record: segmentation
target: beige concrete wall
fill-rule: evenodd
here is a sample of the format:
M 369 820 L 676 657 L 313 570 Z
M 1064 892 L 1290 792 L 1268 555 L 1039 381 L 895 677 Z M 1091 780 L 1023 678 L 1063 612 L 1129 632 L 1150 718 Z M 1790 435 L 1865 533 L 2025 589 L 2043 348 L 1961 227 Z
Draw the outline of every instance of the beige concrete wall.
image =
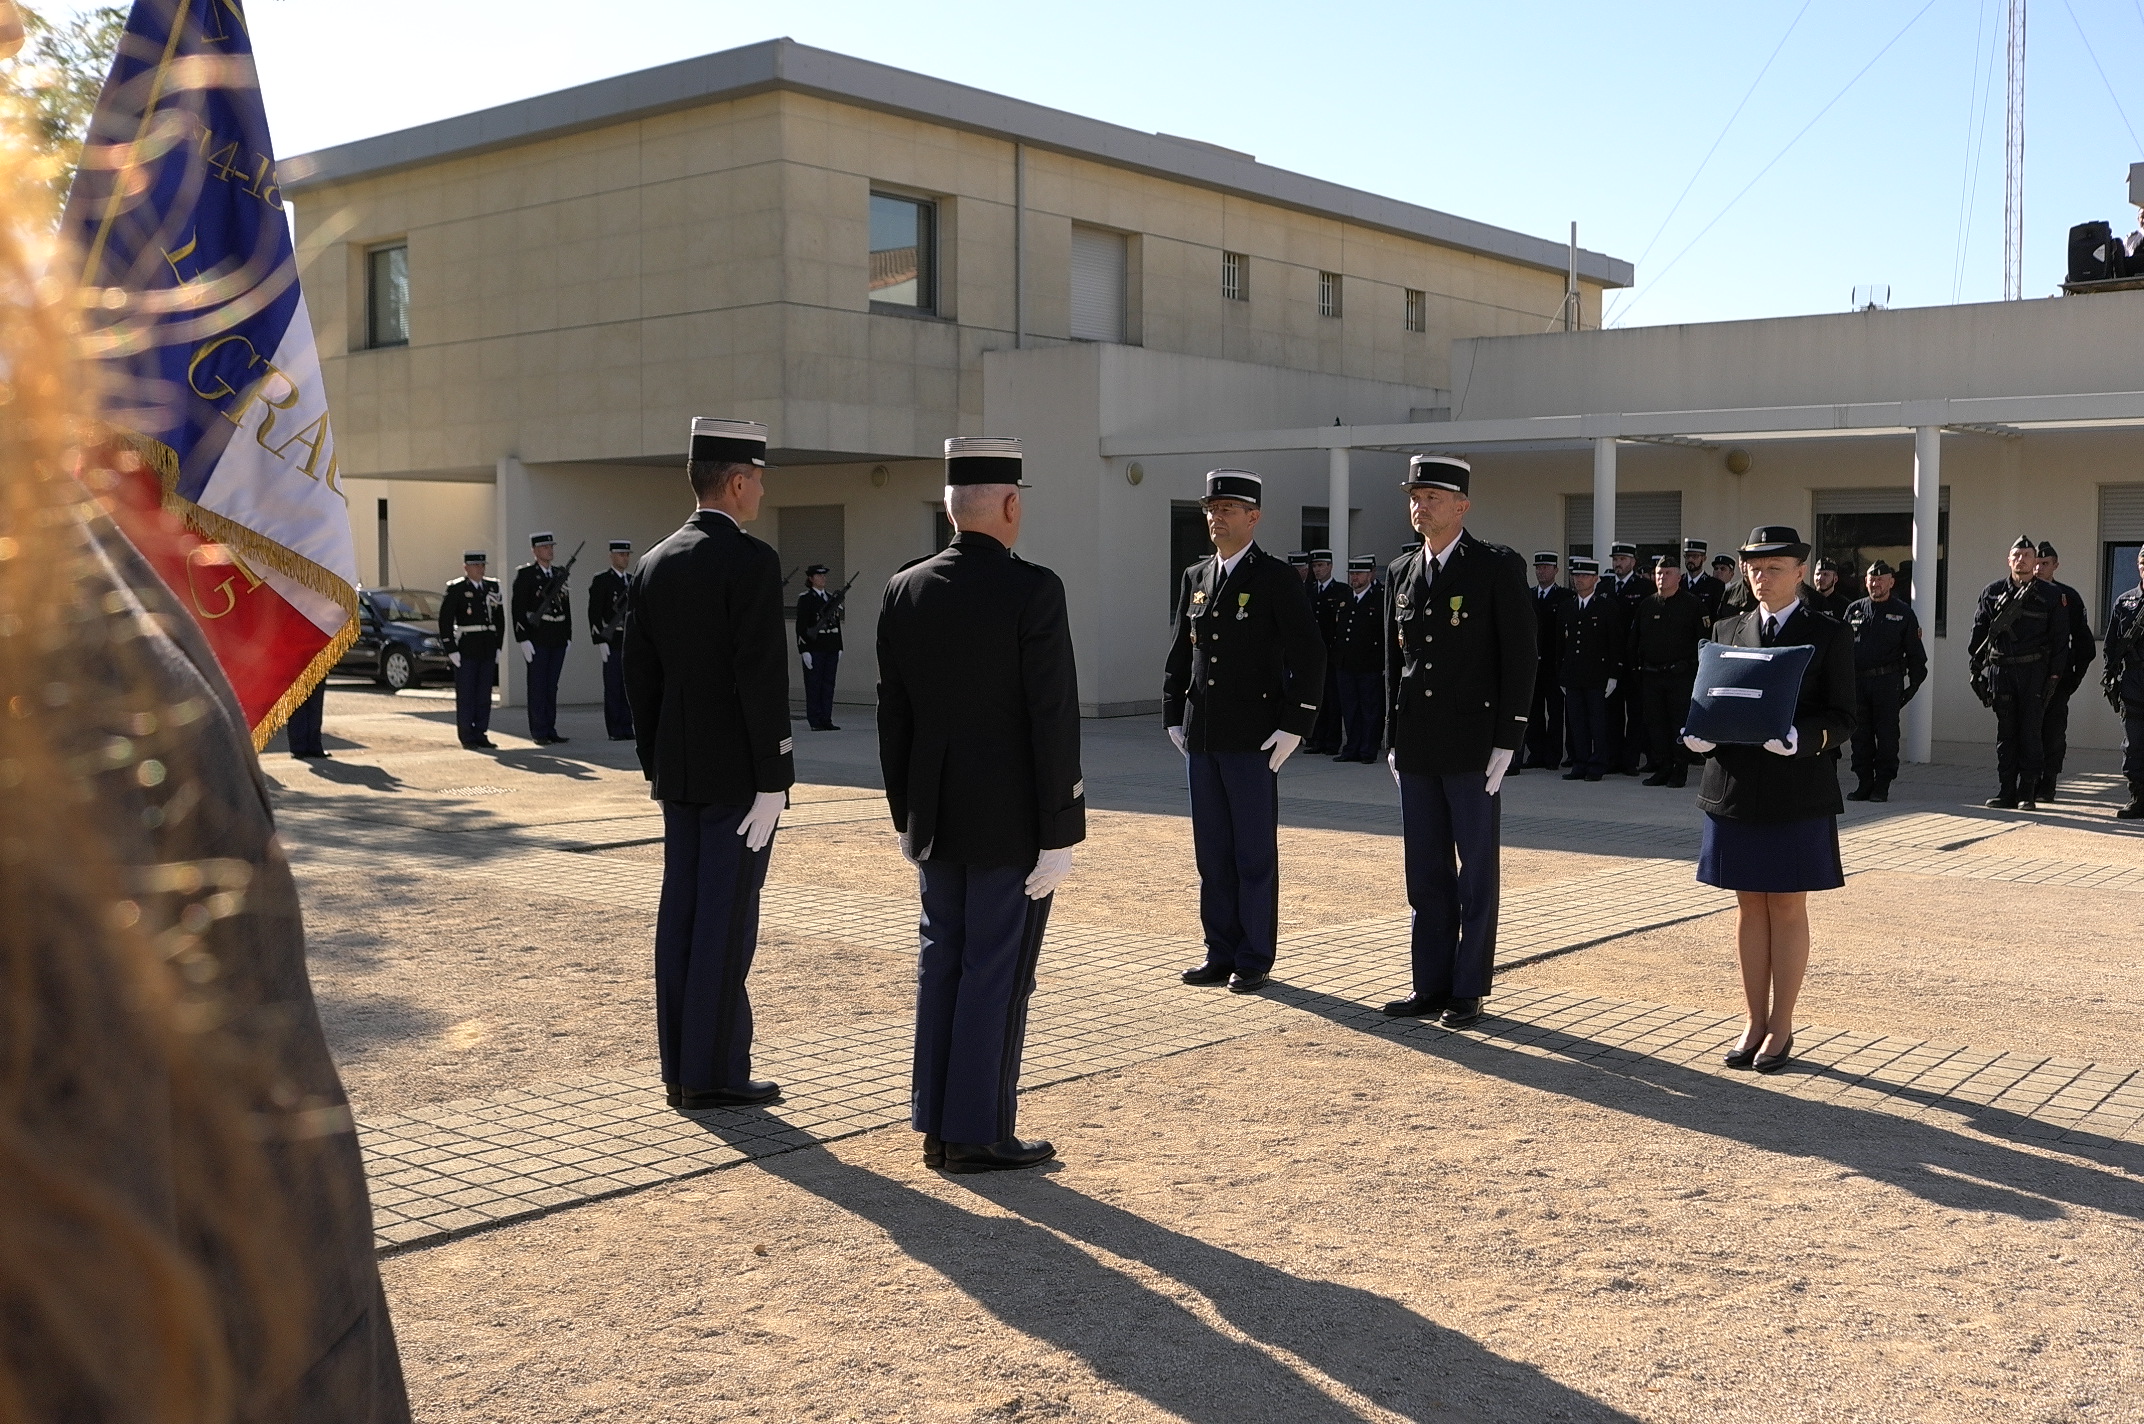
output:
M 500 560 L 503 552 L 492 548 L 496 521 L 494 490 L 490 483 L 401 480 L 353 480 L 344 482 L 361 581 L 368 587 L 412 587 L 439 590 L 462 573 L 462 555 L 470 549 L 484 549 Z M 389 563 L 385 571 L 380 567 L 377 500 L 389 500 Z

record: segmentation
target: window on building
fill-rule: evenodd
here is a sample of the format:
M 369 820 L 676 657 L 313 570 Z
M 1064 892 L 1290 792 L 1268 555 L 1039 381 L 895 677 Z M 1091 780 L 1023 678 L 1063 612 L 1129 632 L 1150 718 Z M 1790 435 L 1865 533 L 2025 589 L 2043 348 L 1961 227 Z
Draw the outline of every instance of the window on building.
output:
M 2098 598 L 2099 630 L 2103 636 L 2114 600 L 2138 584 L 2137 551 L 2144 543 L 2144 484 L 2106 485 L 2100 489 L 2100 538 L 2102 549 L 2101 585 Z M 2064 581 L 2075 583 L 2081 581 L 2074 575 Z M 2088 601 L 2091 597 L 2090 590 L 2085 590 Z
M 873 192 L 870 198 L 869 300 L 873 303 L 926 312 L 935 312 L 935 205 L 929 201 Z
M 1909 486 L 1883 488 L 1817 490 L 1814 494 L 1812 558 L 1831 557 L 1841 565 L 1840 588 L 1854 599 L 1865 595 L 1864 576 L 1868 564 L 1882 558 L 1899 572 L 1894 595 L 1914 603 L 1912 543 L 1912 492 Z M 1938 554 L 1934 618 L 1923 608 L 1915 608 L 1922 621 L 1939 636 L 1947 635 L 1947 602 L 1949 489 L 1941 489 L 1937 536 Z
M 369 249 L 367 256 L 367 345 L 371 347 L 406 345 L 409 339 L 408 253 L 406 243 Z
M 1330 547 L 1332 541 L 1329 506 L 1301 506 L 1299 547 L 1306 551 Z M 1367 552 L 1354 546 L 1353 532 L 1359 521 L 1360 509 L 1351 507 L 1349 511 L 1349 541 L 1351 553 Z M 1335 572 L 1335 578 L 1344 578 L 1345 569 Z
M 1225 299 L 1236 301 L 1246 301 L 1250 299 L 1248 288 L 1248 261 L 1245 254 L 1233 252 L 1222 252 L 1222 291 Z
M 1121 343 L 1125 340 L 1126 306 L 1127 242 L 1122 234 L 1075 224 L 1071 230 L 1070 336 L 1077 340 Z
M 1426 292 L 1414 289 L 1405 289 L 1404 330 L 1417 333 L 1426 332 Z
M 1318 307 L 1320 316 L 1336 318 L 1342 316 L 1342 279 L 1340 273 L 1321 271 L 1318 278 Z
M 1213 547 L 1207 531 L 1202 505 L 1197 501 L 1171 501 L 1170 514 L 1170 559 L 1168 569 L 1168 613 L 1172 621 L 1179 615 L 1178 602 L 1184 570 L 1213 552 Z

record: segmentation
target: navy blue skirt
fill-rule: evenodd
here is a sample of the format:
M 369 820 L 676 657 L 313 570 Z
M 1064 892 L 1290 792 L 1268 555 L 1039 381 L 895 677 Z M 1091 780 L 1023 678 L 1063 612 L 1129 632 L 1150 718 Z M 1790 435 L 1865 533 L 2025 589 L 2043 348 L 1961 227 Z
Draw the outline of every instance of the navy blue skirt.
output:
M 1786 822 L 1766 823 L 1722 818 L 1708 813 L 1705 817 L 1702 846 L 1697 871 L 1698 882 L 1729 890 L 1768 893 L 1794 893 L 1840 888 L 1844 882 L 1836 817 L 1827 815 Z

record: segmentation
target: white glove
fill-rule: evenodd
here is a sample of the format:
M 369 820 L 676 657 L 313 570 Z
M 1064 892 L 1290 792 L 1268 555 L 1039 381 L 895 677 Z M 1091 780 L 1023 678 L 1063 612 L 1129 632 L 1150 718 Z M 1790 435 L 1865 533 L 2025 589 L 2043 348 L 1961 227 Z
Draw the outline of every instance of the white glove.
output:
M 598 643 L 599 655 L 600 661 L 607 663 L 610 656 L 610 645 L 607 643 Z
M 757 852 L 766 847 L 772 836 L 787 802 L 787 793 L 782 791 L 757 792 L 752 806 L 741 820 L 737 833 L 744 837 L 748 851 Z
M 1073 862 L 1072 848 L 1041 850 L 1034 868 L 1025 881 L 1025 892 L 1030 899 L 1043 900 L 1051 896 L 1070 874 Z
M 1269 766 L 1275 774 L 1300 745 L 1303 739 L 1300 735 L 1277 729 L 1258 749 L 1270 751 Z
M 1396 763 L 1396 748 L 1388 750 L 1387 763 L 1396 786 L 1400 785 L 1401 780 Z
M 1492 796 L 1498 794 L 1502 782 L 1513 759 L 1513 750 L 1500 748 L 1492 750 L 1487 767 L 1486 780 L 1486 791 Z
M 1789 734 L 1784 740 L 1774 739 L 1763 744 L 1764 749 L 1780 756 L 1791 757 L 1797 754 L 1798 744 L 1798 728 L 1790 728 Z
M 808 652 L 803 652 L 801 656 L 802 667 L 806 670 L 811 670 L 813 665 L 812 660 L 812 654 Z
M 1708 754 L 1716 749 L 1716 744 L 1686 733 L 1680 739 L 1682 744 L 1692 752 L 1700 754 Z
M 1607 680 L 1604 691 L 1604 696 L 1613 696 L 1619 681 L 1613 678 Z
M 1185 729 L 1181 726 L 1171 726 L 1166 729 L 1168 736 L 1178 751 L 1183 754 L 1188 755 L 1187 739 Z
M 451 666 L 458 669 L 462 662 L 461 654 L 457 651 L 448 653 L 448 660 Z
M 534 644 L 530 641 L 520 641 L 519 646 L 523 653 L 525 662 L 533 662 Z

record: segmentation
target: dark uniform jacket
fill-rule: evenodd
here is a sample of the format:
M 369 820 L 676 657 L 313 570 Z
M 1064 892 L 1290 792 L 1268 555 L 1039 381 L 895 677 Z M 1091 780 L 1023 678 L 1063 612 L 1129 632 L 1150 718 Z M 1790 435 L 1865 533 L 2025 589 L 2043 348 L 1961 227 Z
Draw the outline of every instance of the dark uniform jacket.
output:
M 1343 580 L 1335 578 L 1320 586 L 1312 582 L 1305 585 L 1321 635 L 1328 650 L 1328 662 L 1336 640 L 1340 605 L 1352 592 Z
M 2081 686 L 2097 654 L 2097 645 L 2090 628 L 2089 617 L 2083 598 L 2074 588 L 2054 580 L 2042 580 L 2063 597 L 2068 616 L 2066 651 L 2056 654 L 2053 669 L 2065 696 L 2072 694 Z
M 1576 601 L 1576 595 L 1567 585 L 1559 584 L 1551 585 L 1545 592 L 1537 585 L 1530 585 L 1527 591 L 1535 613 L 1538 663 L 1537 682 L 1556 683 L 1561 656 L 1563 607 Z
M 1164 726 L 1184 726 L 1189 752 L 1254 752 L 1276 729 L 1307 737 L 1315 726 L 1324 686 L 1326 651 L 1304 584 L 1289 566 L 1252 543 L 1224 580 L 1218 553 L 1185 569 L 1179 587 L 1177 624 L 1165 667 Z
M 1843 621 L 1851 605 L 1851 601 L 1845 593 L 1835 586 L 1832 592 L 1826 594 L 1810 588 L 1804 591 L 1803 599 L 1805 606 L 1837 621 Z
M 1857 705 L 1851 632 L 1840 622 L 1810 609 L 1804 602 L 1780 629 L 1779 646 L 1810 645 L 1815 649 L 1803 675 L 1793 722 L 1798 734 L 1796 755 L 1785 758 L 1760 746 L 1722 745 L 1707 755 L 1698 804 L 1703 811 L 1728 819 L 1758 822 L 1785 822 L 1844 812 L 1835 765 L 1853 733 Z M 1761 647 L 1762 610 L 1722 619 L 1713 628 L 1713 641 L 1732 646 Z
M 571 642 L 570 593 L 561 587 L 547 610 L 539 615 L 538 608 L 554 585 L 562 585 L 566 576 L 563 568 L 555 566 L 547 572 L 533 561 L 516 568 L 512 585 L 511 609 L 515 639 L 546 647 L 563 647 Z
M 503 644 L 505 635 L 505 613 L 499 581 L 490 577 L 474 583 L 464 575 L 446 586 L 438 621 L 441 639 L 451 651 L 459 652 L 464 658 L 480 659 L 495 656 Z
M 1916 616 L 1908 603 L 1895 596 L 1880 603 L 1866 597 L 1849 605 L 1844 621 L 1852 633 L 1856 674 L 1861 677 L 1903 677 L 1904 696 L 1909 699 L 1928 676 L 1928 659 L 1922 632 Z
M 1721 605 L 1726 593 L 1726 586 L 1707 571 L 1689 575 L 1686 570 L 1682 589 L 1698 601 L 1705 612 L 1708 626 L 1721 616 Z
M 2029 579 L 2019 612 L 1984 651 L 1999 662 L 2036 660 L 2048 662 L 2050 672 L 2058 675 L 2064 670 L 2063 659 L 2067 654 L 2070 634 L 2069 615 L 2063 592 L 2046 581 Z M 2007 577 L 1992 581 L 1979 596 L 1968 648 L 1980 650 L 1989 637 L 1990 629 L 2004 601 L 2013 588 L 2013 581 Z
M 800 653 L 825 652 L 839 652 L 843 650 L 840 615 L 827 616 L 836 596 L 833 592 L 807 587 L 797 599 L 794 622 L 797 648 Z
M 1631 626 L 1629 664 L 1634 671 L 1643 672 L 1694 669 L 1698 654 L 1698 645 L 1706 639 L 1710 627 L 1699 600 L 1680 588 L 1673 596 L 1664 597 L 1657 593 L 1638 604 Z
M 717 510 L 698 510 L 689 523 L 647 553 L 633 571 L 625 649 L 625 682 L 634 722 L 639 759 L 657 800 L 729 806 L 747 806 L 758 792 L 784 791 L 794 783 L 789 713 L 788 662 L 782 623 L 779 559 L 775 551 Z
M 1537 640 L 1525 559 L 1508 547 L 1480 540 L 1463 530 L 1433 582 L 1426 574 L 1435 567 L 1426 550 L 1414 550 L 1394 561 L 1388 621 L 1386 682 L 1397 770 L 1408 774 L 1453 775 L 1484 771 L 1493 749 L 1517 750 L 1525 738 L 1538 662 Z
M 1754 593 L 1746 577 L 1737 577 L 1731 584 L 1727 585 L 1722 595 L 1719 606 L 1722 617 L 1745 613 L 1756 604 Z
M 893 820 L 911 856 L 964 865 L 1030 867 L 1041 850 L 1069 847 L 1085 839 L 1084 792 L 1076 670 L 1064 586 L 1052 570 L 1022 560 L 990 535 L 960 532 L 946 548 L 897 572 L 886 588 L 877 627 L 879 740 L 882 771 Z
M 1582 605 L 1576 592 L 1559 610 L 1557 683 L 1568 689 L 1591 690 L 1604 688 L 1607 682 L 1628 677 L 1628 618 L 1625 603 L 1597 585 L 1595 593 Z
M 597 644 L 607 643 L 623 646 L 624 629 L 630 604 L 630 576 L 607 566 L 589 581 L 588 610 L 591 640 Z
M 2116 599 L 2109 616 L 2105 649 L 2106 657 L 2100 684 L 2122 703 L 2120 714 L 2126 717 L 2144 715 L 2144 589 L 2131 589 Z
M 1358 598 L 1350 588 L 1346 597 L 1334 605 L 1334 632 L 1328 652 L 1338 671 L 1350 673 L 1381 673 L 1384 669 L 1385 599 L 1383 587 L 1373 581 Z

